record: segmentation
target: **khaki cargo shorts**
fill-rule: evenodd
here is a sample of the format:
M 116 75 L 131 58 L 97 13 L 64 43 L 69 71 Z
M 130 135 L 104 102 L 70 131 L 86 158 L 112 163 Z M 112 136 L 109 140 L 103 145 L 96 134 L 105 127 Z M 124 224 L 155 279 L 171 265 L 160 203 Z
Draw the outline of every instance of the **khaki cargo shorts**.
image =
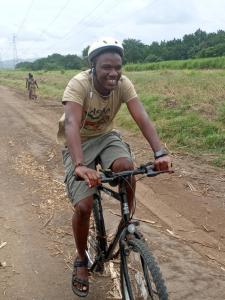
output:
M 116 131 L 111 132 L 89 140 L 83 143 L 82 147 L 84 155 L 84 163 L 90 168 L 95 169 L 97 160 L 100 164 L 102 169 L 106 169 L 110 167 L 115 160 L 119 158 L 127 158 L 132 161 L 132 158 L 130 150 L 129 145 L 124 142 Z M 93 195 L 96 191 L 96 187 L 90 189 L 84 181 L 77 181 L 74 175 L 74 163 L 73 163 L 67 148 L 62 151 L 63 157 L 63 162 L 65 169 L 65 182 L 67 190 L 68 195 L 73 205 L 75 205 L 81 200 L 88 196 Z

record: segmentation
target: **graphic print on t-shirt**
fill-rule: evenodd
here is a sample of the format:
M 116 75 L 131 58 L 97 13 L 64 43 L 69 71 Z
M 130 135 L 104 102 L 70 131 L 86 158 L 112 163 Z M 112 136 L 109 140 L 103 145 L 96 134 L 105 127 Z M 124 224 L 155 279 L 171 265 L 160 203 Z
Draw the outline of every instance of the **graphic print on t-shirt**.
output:
M 111 111 L 109 107 L 106 107 L 102 109 L 98 109 L 94 108 L 87 112 L 85 112 L 84 128 L 87 130 L 100 130 L 105 127 L 105 125 L 109 122 L 111 113 Z

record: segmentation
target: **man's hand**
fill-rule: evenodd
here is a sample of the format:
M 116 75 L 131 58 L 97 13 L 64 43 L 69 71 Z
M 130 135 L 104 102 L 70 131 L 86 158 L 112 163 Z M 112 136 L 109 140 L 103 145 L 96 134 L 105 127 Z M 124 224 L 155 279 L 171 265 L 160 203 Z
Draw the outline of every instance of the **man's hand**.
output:
M 91 188 L 97 185 L 101 182 L 99 173 L 95 170 L 89 168 L 85 166 L 77 166 L 75 170 L 75 174 L 80 177 L 83 178 L 86 182 L 89 188 Z
M 165 156 L 159 158 L 155 160 L 154 164 L 155 166 L 156 171 L 172 171 L 172 161 L 170 156 L 169 155 L 165 155 Z

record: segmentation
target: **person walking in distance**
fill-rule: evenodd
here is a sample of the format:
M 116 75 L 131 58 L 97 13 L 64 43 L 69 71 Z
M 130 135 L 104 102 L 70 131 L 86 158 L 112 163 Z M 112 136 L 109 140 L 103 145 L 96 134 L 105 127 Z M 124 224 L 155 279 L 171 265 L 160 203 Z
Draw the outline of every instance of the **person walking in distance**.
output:
M 157 170 L 171 170 L 171 159 L 167 151 L 162 145 L 155 128 L 139 99 L 134 87 L 130 80 L 122 74 L 122 61 L 124 54 L 123 46 L 119 41 L 113 38 L 105 38 L 95 42 L 89 47 L 88 56 L 90 64 L 90 69 L 79 73 L 70 80 L 64 92 L 62 100 L 64 107 L 64 114 L 60 120 L 59 125 L 58 137 L 64 145 L 63 152 L 63 161 L 65 169 L 65 182 L 69 197 L 75 209 L 72 219 L 72 225 L 77 253 L 74 263 L 74 269 L 72 275 L 72 289 L 75 294 L 81 297 L 87 296 L 89 291 L 88 272 L 88 259 L 85 253 L 87 246 L 87 238 L 89 230 L 89 223 L 93 202 L 93 196 L 100 181 L 99 174 L 96 170 L 96 162 L 104 169 L 110 168 L 115 172 L 134 169 L 134 166 L 129 148 L 114 128 L 113 121 L 122 104 L 126 104 L 129 112 L 139 127 L 142 133 L 148 142 L 150 147 L 149 151 L 153 151 L 155 159 L 154 165 Z M 134 177 L 127 185 L 129 206 L 132 207 L 135 182 Z M 85 181 L 78 181 L 75 175 L 81 177 Z
M 38 88 L 38 85 L 36 81 L 31 73 L 29 73 L 28 76 L 28 78 L 26 78 L 26 87 L 28 90 L 29 99 L 34 100 L 36 100 L 37 99 L 36 88 Z

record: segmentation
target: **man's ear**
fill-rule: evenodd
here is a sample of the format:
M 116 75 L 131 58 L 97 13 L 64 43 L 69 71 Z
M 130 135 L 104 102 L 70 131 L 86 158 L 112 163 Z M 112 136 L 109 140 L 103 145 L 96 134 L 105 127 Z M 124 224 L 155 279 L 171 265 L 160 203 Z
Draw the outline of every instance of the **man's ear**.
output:
M 92 66 L 91 71 L 94 77 L 96 74 L 96 70 L 95 66 Z

